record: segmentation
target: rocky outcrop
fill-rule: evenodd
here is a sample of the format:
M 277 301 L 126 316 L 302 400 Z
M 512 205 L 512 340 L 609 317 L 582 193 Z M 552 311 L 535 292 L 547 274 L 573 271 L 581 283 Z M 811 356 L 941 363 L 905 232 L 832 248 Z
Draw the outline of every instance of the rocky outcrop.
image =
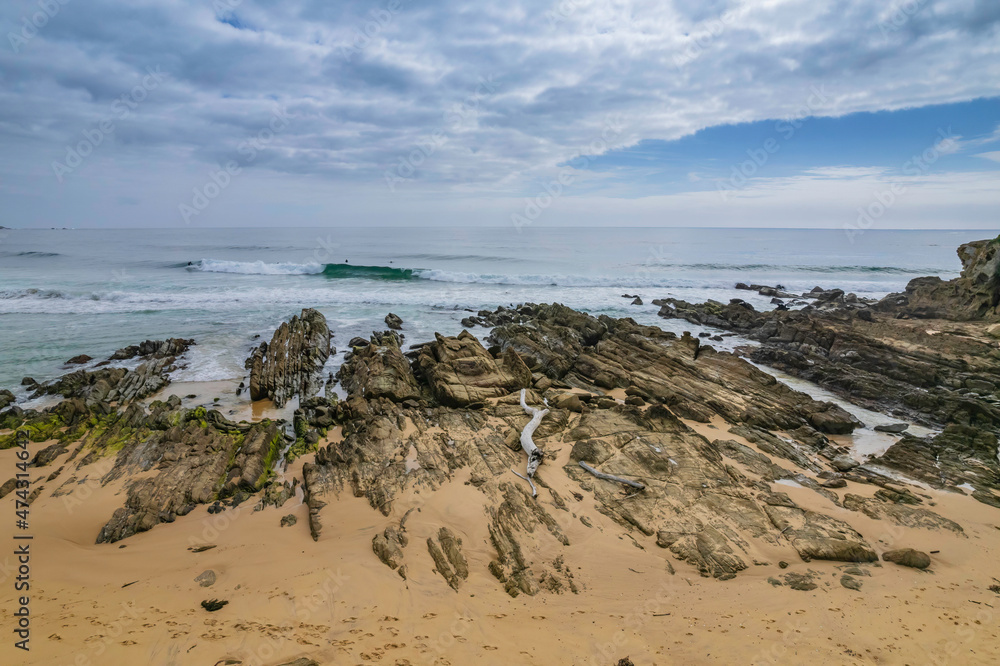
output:
M 965 425 L 950 424 L 939 434 L 925 438 L 906 434 L 878 458 L 878 463 L 933 486 L 953 489 L 968 484 L 975 489 L 973 496 L 985 503 L 1000 506 L 1000 462 L 998 458 L 998 438 L 992 432 Z
M 274 333 L 270 343 L 263 343 L 250 355 L 245 364 L 250 373 L 250 396 L 252 400 L 272 399 L 279 408 L 297 394 L 304 398 L 315 396 L 322 386 L 322 370 L 331 353 L 330 340 L 331 336 L 325 317 L 315 309 L 303 309 L 300 316 L 295 316 L 288 322 L 283 322 Z
M 925 569 L 929 567 L 931 563 L 931 559 L 926 553 L 910 548 L 885 551 L 882 556 L 883 560 L 908 567 L 920 569 Z
M 142 428 L 115 432 L 110 440 L 99 438 L 83 445 L 90 449 L 88 456 L 100 456 L 109 446 L 120 447 L 111 470 L 102 478 L 102 483 L 155 470 L 159 472 L 126 482 L 127 496 L 124 507 L 117 509 L 98 536 L 97 543 L 114 542 L 153 527 L 160 522 L 172 522 L 177 515 L 185 515 L 197 505 L 209 503 L 238 491 L 255 492 L 263 486 L 284 442 L 284 438 L 272 422 L 264 422 L 252 425 L 245 434 L 222 431 L 203 422 L 204 409 L 175 412 L 178 424 L 159 432 Z
M 902 294 L 889 294 L 875 306 L 876 310 L 913 317 L 959 321 L 1000 321 L 1000 237 L 990 240 L 981 240 L 961 245 L 957 250 L 962 266 L 961 276 L 946 282 L 937 277 L 921 277 L 910 281 Z
M 958 249 L 964 267 L 960 277 L 945 283 L 938 278 L 919 278 L 910 282 L 905 294 L 893 294 L 875 304 L 828 295 L 830 291 L 814 290 L 815 304 L 798 310 L 758 311 L 738 298 L 726 305 L 713 301 L 696 305 L 673 299 L 658 301 L 661 316 L 686 319 L 692 323 L 731 330 L 762 343 L 743 352 L 754 361 L 822 385 L 863 407 L 896 415 L 944 431 L 927 439 L 905 434 L 876 462 L 940 488 L 972 484 L 976 499 L 1000 507 L 1000 465 L 997 461 L 997 437 L 1000 427 L 1000 359 L 992 332 L 998 317 L 997 304 L 1000 299 L 1000 239 L 965 244 Z M 852 427 L 819 413 L 808 418 L 814 428 L 832 434 L 847 431 Z M 907 424 L 877 427 L 884 432 L 903 433 Z
M 117 367 L 103 367 L 92 371 L 78 370 L 43 385 L 34 385 L 32 398 L 48 395 L 61 395 L 65 398 L 81 398 L 88 407 L 101 403 L 117 403 L 122 405 L 148 397 L 169 384 L 168 374 L 175 369 L 178 356 L 186 352 L 193 340 L 172 339 L 164 342 L 147 342 L 135 347 L 147 349 L 149 359 L 133 369 Z
M 373 334 L 368 345 L 360 346 L 351 345 L 356 349 L 338 372 L 337 376 L 343 388 L 351 394 L 362 396 L 367 399 L 384 397 L 397 402 L 420 398 L 420 391 L 409 362 L 401 353 L 399 338 L 392 331 L 381 334 Z
M 185 353 L 196 342 L 192 339 L 170 338 L 164 341 L 147 340 L 137 345 L 133 345 L 122 348 L 113 353 L 109 360 L 125 360 L 138 357 L 143 358 L 151 357 L 156 358 L 178 357 Z
M 469 572 L 467 561 L 462 551 L 462 540 L 454 535 L 448 527 L 441 527 L 437 535 L 437 539 L 431 537 L 427 539 L 428 550 L 435 565 L 435 570 L 446 580 L 451 588 L 457 591 L 464 580 L 468 578 Z
M 883 534 L 858 529 L 876 519 L 900 527 L 962 534 L 962 527 L 937 515 L 922 498 L 836 443 L 859 424 L 845 409 L 792 389 L 737 355 L 719 351 L 690 334 L 679 336 L 627 319 L 591 316 L 556 304 L 529 304 L 476 315 L 494 326 L 488 349 L 466 331 L 401 351 L 398 334 L 387 332 L 356 341 L 338 376 L 347 398 L 303 397 L 294 417 L 295 441 L 288 456 L 316 452 L 301 468 L 309 531 L 316 541 L 339 538 L 328 507 L 344 495 L 363 499 L 378 519 L 370 532 L 372 554 L 401 578 L 460 591 L 471 574 L 489 572 L 507 594 L 578 593 L 587 588 L 569 543 L 584 525 L 658 553 L 666 576 L 683 567 L 706 577 L 727 580 L 772 558 L 871 563 L 879 558 L 871 544 Z M 234 424 L 215 411 L 183 408 L 177 397 L 148 405 L 87 400 L 118 390 L 129 371 L 107 368 L 65 380 L 68 398 L 49 411 L 29 414 L 14 407 L 0 415 L 0 425 L 38 441 L 57 440 L 39 449 L 38 462 L 56 459 L 73 474 L 57 481 L 56 494 L 67 494 L 94 461 L 108 460 L 100 483 L 124 482 L 124 505 L 112 514 L 97 540 L 113 542 L 186 514 L 202 503 L 214 514 L 249 499 L 262 512 L 282 505 L 297 492 L 295 482 L 268 483 L 288 437 L 272 422 Z M 957 490 L 967 483 L 992 498 L 997 479 L 996 440 L 972 424 L 953 424 L 931 441 L 904 434 L 878 462 Z M 256 356 L 257 391 L 268 376 L 279 390 L 309 392 L 302 376 L 314 373 L 329 333 L 307 309 Z M 543 457 L 534 479 L 537 497 L 510 470 L 525 468 L 519 438 L 530 418 L 520 404 L 549 409 L 531 437 Z M 789 574 L 775 582 L 814 590 L 813 575 Z M 460 519 L 432 504 L 439 490 L 449 503 L 461 497 Z M 415 575 L 414 567 L 432 568 L 441 578 Z M 761 313 L 735 305 L 756 325 Z M 874 492 L 858 493 L 855 484 L 874 484 Z M 460 521 L 482 520 L 472 529 Z
M 406 571 L 403 560 L 403 548 L 408 545 L 408 538 L 405 531 L 405 527 L 402 523 L 398 526 L 394 525 L 387 526 L 383 532 L 375 535 L 372 542 L 372 549 L 376 556 L 389 568 L 397 571 L 402 578 L 406 579 Z
M 472 334 L 464 331 L 458 337 L 445 337 L 438 334 L 435 342 L 423 347 L 415 363 L 415 368 L 429 386 L 437 402 L 450 407 L 462 407 L 507 395 L 517 389 L 530 387 L 532 383 L 532 374 L 514 349 L 507 350 L 495 359 Z
M 878 558 L 866 538 L 840 519 L 800 506 L 770 486 L 779 479 L 791 480 L 833 504 L 841 503 L 838 496 L 819 482 L 839 478 L 832 461 L 845 454 L 817 428 L 840 433 L 857 425 L 846 411 L 791 389 L 736 356 L 691 343 L 691 336 L 680 337 L 624 319 L 594 318 L 557 305 L 528 305 L 494 314 L 510 321 L 495 328 L 488 352 L 470 334 L 438 339 L 418 349 L 412 382 L 394 348 L 379 353 L 380 340 L 356 347 L 343 375 L 349 396 L 336 407 L 345 437 L 320 449 L 304 471 L 313 537 L 324 538 L 323 509 L 343 491 L 364 498 L 386 516 L 412 506 L 413 494 L 433 493 L 461 470 L 483 497 L 493 557 L 486 562 L 464 555 L 468 569 L 485 565 L 510 595 L 580 590 L 565 561 L 547 554 L 568 543 L 560 513 L 568 510 L 566 501 L 546 479 L 565 475 L 580 498 L 591 495 L 595 507 L 623 531 L 651 539 L 703 575 L 723 579 L 733 577 L 753 564 L 755 545 L 788 549 L 799 558 L 867 562 Z M 533 436 L 539 448 L 553 456 L 570 446 L 569 463 L 557 470 L 544 463 L 538 471 L 539 499 L 534 500 L 524 484 L 510 480 L 509 470 L 523 460 L 517 436 L 529 418 L 520 407 L 517 383 L 534 386 L 525 395 L 531 405 L 546 399 L 551 410 Z M 448 554 L 450 540 L 438 532 L 425 538 L 436 569 L 451 587 L 461 586 L 461 568 Z M 401 530 L 391 527 L 374 536 L 373 552 L 392 569 L 403 569 Z M 385 374 L 424 394 L 426 408 L 372 389 Z M 727 426 L 734 439 L 709 441 L 679 418 Z M 643 485 L 641 492 L 586 473 L 577 461 Z M 608 395 L 620 389 L 637 404 L 624 404 Z M 878 478 L 868 471 L 850 478 L 863 484 Z M 393 361 L 374 366 L 373 357 L 391 353 Z M 516 368 L 515 357 L 528 372 L 510 372 L 505 360 Z M 932 527 L 933 520 L 926 515 L 919 526 Z M 779 466 L 769 455 L 788 461 Z

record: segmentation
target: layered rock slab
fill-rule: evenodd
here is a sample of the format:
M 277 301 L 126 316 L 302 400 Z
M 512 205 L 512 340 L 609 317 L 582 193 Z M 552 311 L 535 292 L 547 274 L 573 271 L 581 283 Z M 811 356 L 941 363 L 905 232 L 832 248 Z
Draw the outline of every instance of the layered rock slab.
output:
M 331 353 L 330 333 L 325 317 L 315 309 L 307 308 L 288 322 L 283 322 L 274 333 L 270 343 L 263 343 L 250 355 L 245 364 L 250 373 L 249 391 L 252 400 L 271 399 L 280 408 L 296 394 L 306 398 L 316 395 L 322 386 L 322 370 Z

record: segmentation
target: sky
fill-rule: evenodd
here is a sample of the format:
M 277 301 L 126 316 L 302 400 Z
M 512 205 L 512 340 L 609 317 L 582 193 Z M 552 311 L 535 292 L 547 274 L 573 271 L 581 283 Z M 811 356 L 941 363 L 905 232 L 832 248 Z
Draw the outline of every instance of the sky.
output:
M 480 225 L 706 226 L 1000 229 L 1000 2 L 993 0 L 580 0 L 478 2 L 399 0 L 5 0 L 0 15 L 0 225 L 12 227 L 130 227 Z

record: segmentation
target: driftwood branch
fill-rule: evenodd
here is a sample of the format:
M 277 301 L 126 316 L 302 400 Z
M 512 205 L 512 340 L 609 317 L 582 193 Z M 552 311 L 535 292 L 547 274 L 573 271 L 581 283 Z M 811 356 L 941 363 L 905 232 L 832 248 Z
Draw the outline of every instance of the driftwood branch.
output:
M 620 477 L 604 473 L 599 471 L 582 461 L 578 462 L 582 468 L 596 477 L 601 479 L 620 483 L 643 491 L 646 487 L 641 483 Z
M 516 472 L 514 473 L 528 481 L 532 489 L 532 496 L 537 498 L 537 489 L 532 480 L 543 459 L 544 453 L 533 443 L 533 434 L 544 416 L 549 413 L 549 409 L 538 409 L 530 406 L 525 402 L 526 389 L 521 389 L 520 396 L 520 406 L 532 417 L 521 433 L 520 440 L 522 448 L 528 456 L 528 460 L 526 469 L 527 475 L 523 476 Z

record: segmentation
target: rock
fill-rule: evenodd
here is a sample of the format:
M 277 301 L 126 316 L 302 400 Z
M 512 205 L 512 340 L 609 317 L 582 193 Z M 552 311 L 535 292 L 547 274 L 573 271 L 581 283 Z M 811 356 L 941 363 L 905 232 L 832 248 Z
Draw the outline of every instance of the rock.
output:
M 81 354 L 70 359 L 65 363 L 68 365 L 78 365 L 87 363 L 94 359 L 86 354 Z
M 847 486 L 847 481 L 841 478 L 837 478 L 824 481 L 820 483 L 821 487 L 832 489 L 843 488 Z
M 208 612 L 214 612 L 219 610 L 229 603 L 229 602 L 225 600 L 212 599 L 210 600 L 205 600 L 201 602 L 201 606 Z
M 1000 296 L 1000 280 L 981 268 L 997 261 L 1000 239 L 961 248 L 965 270 L 963 277 L 944 284 L 939 278 L 920 278 L 910 284 L 907 294 L 897 294 L 870 306 L 861 299 L 854 303 L 824 303 L 822 307 L 792 311 L 757 312 L 742 302 L 725 305 L 712 301 L 697 305 L 674 299 L 663 299 L 660 315 L 734 331 L 762 343 L 746 352 L 753 361 L 820 384 L 865 408 L 894 413 L 915 422 L 942 428 L 953 422 L 994 430 L 1000 425 L 1000 405 L 979 399 L 969 386 L 986 393 L 1000 370 L 1000 360 L 994 354 L 995 342 L 982 330 L 931 325 L 913 318 L 933 316 L 960 321 L 976 321 L 988 325 L 1000 319 L 994 297 Z M 825 292 L 818 287 L 809 297 Z
M 892 562 L 903 566 L 921 569 L 925 569 L 929 567 L 931 563 L 931 559 L 926 553 L 909 548 L 887 551 L 882 554 L 882 560 Z
M 211 587 L 216 581 L 216 573 L 210 569 L 204 571 L 194 579 L 201 587 Z
M 322 386 L 322 369 L 331 353 L 330 334 L 325 317 L 315 309 L 303 309 L 300 316 L 294 316 L 290 322 L 283 322 L 274 333 L 270 343 L 262 343 L 247 360 L 245 365 L 250 372 L 250 400 L 272 399 L 279 409 L 297 393 L 302 399 L 314 396 Z
M 457 591 L 464 580 L 468 578 L 469 572 L 467 561 L 461 549 L 462 540 L 458 538 L 446 527 L 440 527 L 437 542 L 432 538 L 427 539 L 428 550 L 434 562 L 437 572 L 442 575 L 452 588 Z
M 403 324 L 403 320 L 398 316 L 390 312 L 384 319 L 385 323 L 389 329 L 396 330 L 400 330 Z
M 277 666 L 320 666 L 319 662 L 305 657 L 302 657 L 289 662 L 285 662 Z
M 644 406 L 647 402 L 641 397 L 636 395 L 627 397 L 624 402 L 626 405 L 639 406 Z
M 970 379 L 965 380 L 965 387 L 973 391 L 982 395 L 992 395 L 996 390 L 996 385 L 991 382 L 983 380 L 970 378 Z
M 464 330 L 459 336 L 453 338 L 436 335 L 436 341 L 420 350 L 415 366 L 421 376 L 429 385 L 435 397 L 443 406 L 460 407 L 503 396 L 522 388 L 529 388 L 533 382 L 531 372 L 514 349 L 505 350 L 496 361 L 476 338 Z
M 0 410 L 6 409 L 9 405 L 13 404 L 16 400 L 15 395 L 11 391 L 4 389 L 0 389 Z
M 868 498 L 848 493 L 843 497 L 843 507 L 849 510 L 859 511 L 876 520 L 887 519 L 892 522 L 906 527 L 935 530 L 940 529 L 946 529 L 961 535 L 965 531 L 956 523 L 941 516 L 926 508 L 913 506 L 910 501 L 897 501 L 901 494 L 895 493 L 888 493 L 883 490 L 878 490 L 874 497 Z
M 67 452 L 67 445 L 61 442 L 56 443 L 38 451 L 30 463 L 37 467 L 42 467 L 47 465 L 60 455 Z
M 874 307 L 882 311 L 905 314 L 911 317 L 946 319 L 958 321 L 980 320 L 992 323 L 1000 320 L 1000 237 L 967 243 L 958 248 L 958 254 L 963 266 L 960 277 L 946 282 L 937 277 L 915 278 L 909 282 L 904 293 L 888 295 Z
M 998 438 L 994 433 L 969 425 L 955 424 L 946 425 L 939 434 L 925 438 L 906 433 L 876 459 L 877 463 L 935 487 L 953 487 L 967 483 L 978 487 L 995 489 L 1000 487 L 1000 463 L 997 459 Z M 988 494 L 972 494 L 976 499 L 990 503 Z
M 542 392 L 546 391 L 554 385 L 551 379 L 543 375 L 539 374 L 535 380 L 535 375 L 533 374 L 534 383 L 534 387 L 537 391 Z
M 860 423 L 844 409 L 831 403 L 820 403 L 825 409 L 809 414 L 808 419 L 811 425 L 821 432 L 829 434 L 850 434 Z
M 376 534 L 373 539 L 372 546 L 373 551 L 380 560 L 391 569 L 399 569 L 403 563 L 403 555 L 402 548 L 408 544 L 405 529 L 394 526 L 389 526 L 380 534 Z
M 20 382 L 21 386 L 33 386 L 39 384 L 33 377 L 24 376 Z
M 293 514 L 287 514 L 281 518 L 280 525 L 281 527 L 294 526 L 297 522 L 297 517 Z
M 553 406 L 559 409 L 566 409 L 573 412 L 580 413 L 583 411 L 583 403 L 578 395 L 571 393 L 563 393 L 556 396 L 550 401 Z
M 265 488 L 259 504 L 255 507 L 255 511 L 262 510 L 270 506 L 275 508 L 279 508 L 295 495 L 295 489 L 298 484 L 298 479 L 294 479 L 292 483 L 287 482 L 281 483 L 274 483 L 268 484 Z
M 683 535 L 667 530 L 661 530 L 657 535 L 657 545 L 663 548 L 668 548 L 680 559 L 686 560 L 697 567 L 702 575 L 725 579 L 733 577 L 736 573 L 747 568 L 746 562 L 734 552 L 727 538 L 715 528 L 708 527 L 694 535 Z
M 855 590 L 860 590 L 862 586 L 862 582 L 851 576 L 846 574 L 841 576 L 840 582 L 842 586 L 848 589 Z
M 882 432 L 896 434 L 906 431 L 909 426 L 909 423 L 897 423 L 893 424 L 888 424 L 876 425 L 873 429 L 878 432 Z
M 111 543 L 151 528 L 182 513 L 189 504 L 206 504 L 218 500 L 221 478 L 229 492 L 244 488 L 252 492 L 262 487 L 284 441 L 275 423 L 265 421 L 252 425 L 243 436 L 239 431 L 227 432 L 210 425 L 202 426 L 199 419 L 207 415 L 203 408 L 185 411 L 180 417 L 182 424 L 159 431 L 123 432 L 121 446 L 112 469 L 105 478 L 109 481 L 144 472 L 155 472 L 126 483 L 127 497 L 124 507 L 117 509 L 97 537 L 97 543 Z
M 31 397 L 36 398 L 45 395 L 61 395 L 65 398 L 79 398 L 85 403 L 84 410 L 102 403 L 116 402 L 121 405 L 145 398 L 166 386 L 169 382 L 168 375 L 174 368 L 175 356 L 167 356 L 148 360 L 133 369 L 107 367 L 89 371 L 79 369 L 44 385 L 36 385 Z
M 631 301 L 631 305 L 643 305 L 643 303 L 642 299 L 638 296 L 637 296 Z
M 802 509 L 790 503 L 786 496 L 774 495 L 765 498 L 764 511 L 776 529 L 780 529 L 804 561 L 809 561 L 813 559 L 853 562 L 868 562 L 877 561 L 878 556 L 867 544 L 861 535 L 847 524 L 824 514 Z
M 370 344 L 359 348 L 338 372 L 337 376 L 341 384 L 349 395 L 362 395 L 368 398 L 385 397 L 396 402 L 420 398 L 420 390 L 409 363 L 400 351 L 398 335 L 391 333 L 385 334 L 373 334 Z
M 804 591 L 810 591 L 814 590 L 818 587 L 811 576 L 807 574 L 789 573 L 784 575 L 785 584 L 793 590 Z
M 4 482 L 0 487 L 0 499 L 1 499 L 13 491 L 17 486 L 17 479 L 13 477 Z
M 837 455 L 830 463 L 835 469 L 841 472 L 847 472 L 857 468 L 860 464 L 859 462 L 846 455 Z
M 186 353 L 189 347 L 196 343 L 193 339 L 172 338 L 162 341 L 147 340 L 137 345 L 132 345 L 118 350 L 107 360 L 126 360 L 138 357 L 154 359 L 176 357 Z
M 354 337 L 349 341 L 348 346 L 352 348 L 365 347 L 369 345 L 369 341 L 361 337 Z

